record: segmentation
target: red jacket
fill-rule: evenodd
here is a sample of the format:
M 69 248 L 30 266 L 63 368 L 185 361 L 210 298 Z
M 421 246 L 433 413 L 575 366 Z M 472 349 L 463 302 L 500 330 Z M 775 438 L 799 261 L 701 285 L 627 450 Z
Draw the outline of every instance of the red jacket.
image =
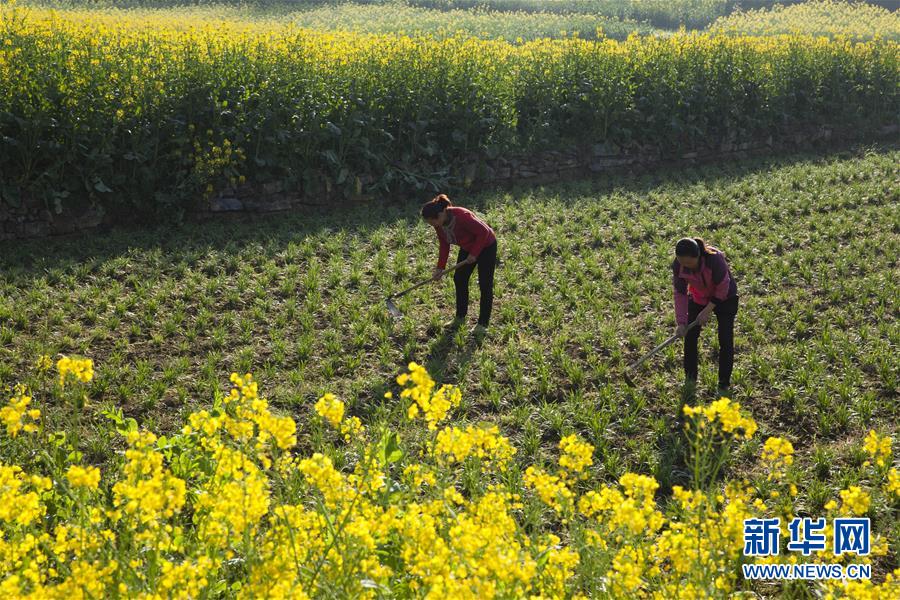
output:
M 696 304 L 705 306 L 710 302 L 718 304 L 737 295 L 737 288 L 736 283 L 731 274 L 723 252 L 712 247 L 708 248 L 716 253 L 712 254 L 701 253 L 698 269 L 689 269 L 681 266 L 677 259 L 672 262 L 672 279 L 676 321 L 678 325 L 686 325 L 688 321 L 689 296 Z
M 451 244 L 455 244 L 467 251 L 469 255 L 477 258 L 483 249 L 491 245 L 496 239 L 494 231 L 488 225 L 469 210 L 461 207 L 452 206 L 445 209 L 450 220 L 446 227 L 434 226 L 439 239 L 439 253 L 438 268 L 442 269 L 446 268 Z

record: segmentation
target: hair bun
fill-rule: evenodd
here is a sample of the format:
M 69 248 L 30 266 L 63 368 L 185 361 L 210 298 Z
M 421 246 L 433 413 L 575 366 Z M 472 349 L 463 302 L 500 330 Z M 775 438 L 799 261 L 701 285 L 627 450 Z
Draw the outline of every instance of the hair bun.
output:
M 436 217 L 439 213 L 444 211 L 448 207 L 452 206 L 452 204 L 448 197 L 444 194 L 440 194 L 432 199 L 431 201 L 425 203 L 422 207 L 421 213 L 423 217 L 430 218 Z

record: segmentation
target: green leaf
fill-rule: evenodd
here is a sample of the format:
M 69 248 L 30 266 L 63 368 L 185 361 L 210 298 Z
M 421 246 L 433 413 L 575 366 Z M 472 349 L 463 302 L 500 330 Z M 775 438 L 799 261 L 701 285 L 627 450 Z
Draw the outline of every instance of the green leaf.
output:
M 402 458 L 403 454 L 400 444 L 399 435 L 394 432 L 389 432 L 386 438 L 385 442 L 383 455 L 385 464 L 390 464 L 398 461 Z

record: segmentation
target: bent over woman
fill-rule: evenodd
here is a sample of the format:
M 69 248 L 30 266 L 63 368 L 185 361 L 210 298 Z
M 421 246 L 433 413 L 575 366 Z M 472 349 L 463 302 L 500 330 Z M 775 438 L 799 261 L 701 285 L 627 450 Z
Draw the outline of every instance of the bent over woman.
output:
M 675 313 L 677 326 L 675 334 L 684 338 L 684 370 L 687 384 L 695 385 L 698 374 L 698 340 L 702 326 L 709 320 L 711 312 L 716 313 L 718 330 L 719 350 L 718 395 L 723 396 L 729 393 L 734 357 L 734 325 L 738 307 L 737 287 L 723 252 L 706 244 L 701 238 L 681 238 L 674 249 L 676 257 L 672 264 Z M 688 332 L 687 325 L 697 319 L 699 324 Z
M 464 265 L 454 272 L 454 281 L 456 293 L 456 316 L 455 323 L 460 323 L 467 316 L 469 300 L 469 280 L 477 265 L 479 285 L 481 295 L 479 317 L 476 331 L 484 331 L 488 326 L 492 310 L 494 273 L 497 261 L 497 241 L 494 231 L 471 211 L 461 207 L 453 206 L 446 195 L 442 194 L 422 206 L 421 213 L 423 219 L 435 229 L 439 242 L 439 254 L 437 266 L 433 269 L 433 277 L 436 281 L 444 274 L 451 244 L 461 246 L 457 262 L 466 261 Z

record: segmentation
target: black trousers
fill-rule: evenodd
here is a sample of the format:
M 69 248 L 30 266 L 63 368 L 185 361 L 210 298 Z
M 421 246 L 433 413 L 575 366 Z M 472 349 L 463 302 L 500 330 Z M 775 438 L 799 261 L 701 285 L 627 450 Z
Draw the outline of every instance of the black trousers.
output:
M 483 249 L 475 263 L 462 266 L 454 272 L 454 281 L 456 293 L 456 315 L 459 319 L 467 316 L 469 300 L 469 283 L 471 276 L 477 264 L 479 286 L 481 294 L 480 303 L 480 309 L 478 323 L 486 327 L 488 326 L 491 314 L 493 301 L 493 282 L 497 259 L 497 241 Z M 463 261 L 468 257 L 469 253 L 461 248 L 457 262 Z
M 734 325 L 738 307 L 738 297 L 736 296 L 718 304 L 713 310 L 716 315 L 717 320 L 719 347 L 719 369 L 718 373 L 719 387 L 729 388 L 733 368 L 734 354 Z M 684 368 L 686 379 L 696 382 L 698 374 L 698 340 L 702 327 L 698 325 L 686 333 L 684 340 Z M 690 298 L 688 323 L 693 322 L 705 306 L 697 304 Z

